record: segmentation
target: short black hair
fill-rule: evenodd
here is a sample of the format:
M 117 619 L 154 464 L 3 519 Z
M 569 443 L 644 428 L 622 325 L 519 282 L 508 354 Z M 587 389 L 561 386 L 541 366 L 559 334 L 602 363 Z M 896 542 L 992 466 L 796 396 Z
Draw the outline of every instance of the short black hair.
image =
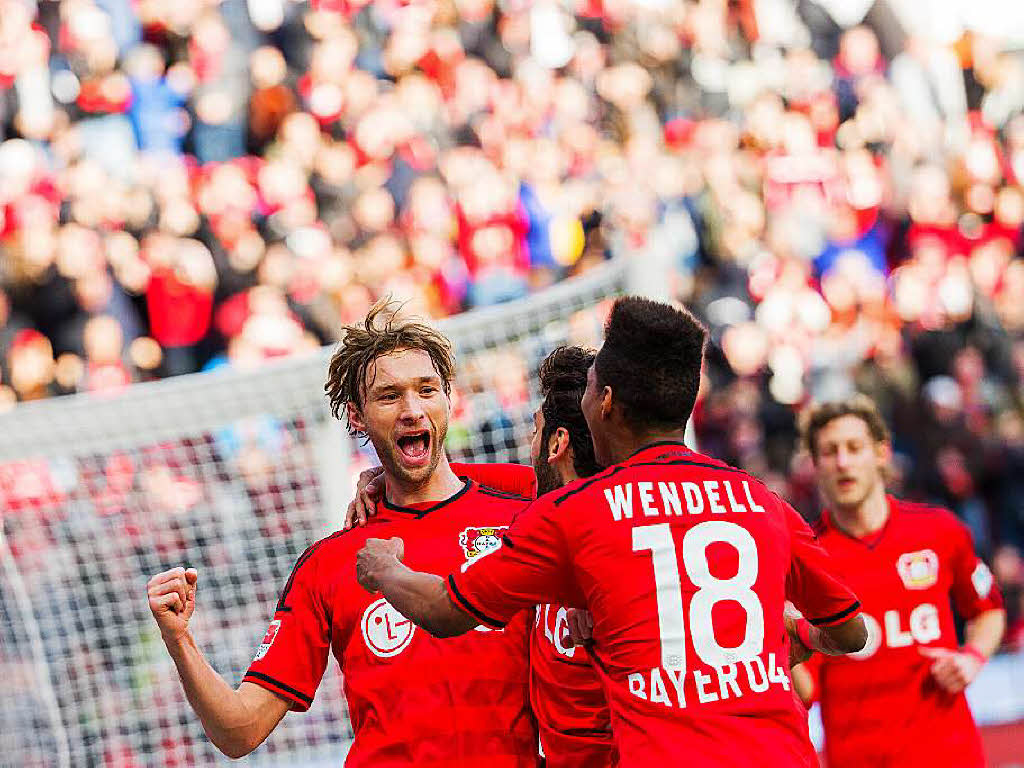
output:
M 598 385 L 611 387 L 614 400 L 623 407 L 627 422 L 634 429 L 665 428 L 683 428 L 691 415 L 698 392 L 707 331 L 688 310 L 636 296 L 626 296 L 615 301 L 605 327 L 605 341 L 594 362 Z
M 581 402 L 587 383 L 587 373 L 595 358 L 596 351 L 577 346 L 561 346 L 552 351 L 540 366 L 539 375 L 543 400 L 541 406 L 544 422 L 541 437 L 545 452 L 551 436 L 561 427 L 567 430 L 573 452 L 574 468 L 578 476 L 585 477 L 595 474 L 600 468 L 596 461 L 590 432 L 582 411 Z

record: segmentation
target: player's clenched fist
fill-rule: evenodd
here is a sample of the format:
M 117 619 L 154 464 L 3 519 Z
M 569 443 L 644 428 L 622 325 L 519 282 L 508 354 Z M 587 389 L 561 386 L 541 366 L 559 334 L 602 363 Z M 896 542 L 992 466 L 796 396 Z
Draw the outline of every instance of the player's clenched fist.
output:
M 397 538 L 383 539 L 369 538 L 357 555 L 356 570 L 357 579 L 360 585 L 369 592 L 376 592 L 379 588 L 379 577 L 389 568 L 401 562 L 404 555 L 404 544 L 403 539 Z
M 148 594 L 149 606 L 157 623 L 165 642 L 173 642 L 186 633 L 188 622 L 195 609 L 196 586 L 198 577 L 197 569 L 178 567 L 153 576 L 148 583 Z

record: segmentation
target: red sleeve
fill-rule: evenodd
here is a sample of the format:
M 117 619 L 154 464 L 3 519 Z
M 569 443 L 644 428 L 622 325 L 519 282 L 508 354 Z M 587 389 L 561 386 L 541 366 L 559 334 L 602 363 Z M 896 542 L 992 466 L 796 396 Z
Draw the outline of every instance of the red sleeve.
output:
M 832 574 L 830 558 L 808 525 L 790 505 L 779 500 L 785 514 L 791 542 L 791 560 L 787 583 L 787 596 L 811 624 L 817 626 L 828 626 L 839 623 L 849 618 L 861 607 L 854 593 Z
M 303 556 L 298 561 L 282 593 L 273 619 L 243 680 L 257 684 L 289 701 L 293 710 L 306 711 L 310 706 L 325 671 L 330 647 L 330 621 L 315 588 L 316 567 L 309 557 Z
M 988 566 L 976 555 L 970 533 L 966 526 L 958 520 L 953 520 L 951 537 L 953 546 L 952 563 L 952 584 L 951 595 L 956 610 L 964 620 L 969 620 L 986 611 L 1003 607 L 1003 600 L 999 589 Z
M 582 606 L 583 602 L 571 573 L 568 548 L 565 537 L 557 523 L 553 505 L 544 501 L 533 504 L 517 517 L 503 539 L 501 547 L 475 560 L 461 571 L 449 575 L 447 582 L 449 597 L 455 604 L 487 626 L 502 629 L 517 612 L 541 603 L 553 603 Z
M 536 496 L 536 478 L 533 468 L 525 465 L 506 463 L 476 464 L 453 462 L 449 464 L 456 475 L 468 478 L 478 483 L 498 490 L 515 494 L 531 499 Z

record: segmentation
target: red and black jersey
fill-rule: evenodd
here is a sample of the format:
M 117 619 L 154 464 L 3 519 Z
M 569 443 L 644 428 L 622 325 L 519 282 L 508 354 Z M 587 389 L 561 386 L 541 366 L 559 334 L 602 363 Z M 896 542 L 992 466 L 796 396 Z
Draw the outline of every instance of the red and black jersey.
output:
M 572 646 L 568 636 L 567 607 L 556 604 L 537 605 L 530 643 L 530 696 L 547 768 L 607 768 L 618 763 L 611 728 L 610 713 L 602 684 L 585 648 Z M 456 473 L 505 490 L 533 495 L 536 489 L 536 479 L 532 468 L 513 464 L 453 464 L 452 468 Z
M 312 702 L 331 652 L 340 664 L 354 735 L 346 766 L 408 766 L 445 768 L 485 763 L 493 768 L 531 768 L 537 764 L 537 737 L 528 704 L 528 617 L 522 616 L 501 630 L 479 630 L 454 639 L 437 640 L 402 616 L 379 594 L 368 594 L 355 580 L 355 555 L 368 538 L 403 537 L 406 563 L 413 569 L 443 573 L 459 569 L 497 548 L 512 519 L 529 501 L 466 480 L 463 489 L 445 501 L 405 508 L 382 503 L 377 514 L 365 527 L 337 533 L 313 545 L 301 556 L 281 594 L 272 623 L 244 679 L 285 697 L 296 711 L 306 711 Z
M 858 592 L 869 631 L 868 645 L 861 652 L 845 657 L 815 657 L 807 667 L 816 678 L 816 690 L 821 702 L 829 768 L 876 766 L 972 768 L 984 766 L 980 740 L 964 694 L 951 695 L 941 690 L 930 674 L 932 660 L 919 653 L 922 646 L 956 649 L 957 641 L 951 603 L 965 620 L 1003 604 L 989 568 L 976 556 L 968 529 L 950 512 L 936 507 L 910 503 L 889 497 L 889 518 L 881 531 L 863 539 L 850 536 L 835 525 L 826 511 L 816 527 L 822 545 L 830 552 L 838 574 Z
M 500 550 L 447 577 L 450 599 L 489 626 L 500 627 L 537 602 L 588 608 L 593 617 L 594 658 L 609 705 L 621 766 L 674 765 L 683 757 L 687 766 L 817 766 L 816 756 L 794 701 L 788 670 L 788 641 L 783 620 L 784 604 L 788 597 L 814 624 L 827 625 L 846 620 L 859 608 L 855 596 L 830 573 L 828 557 L 798 514 L 753 477 L 674 443 L 653 444 L 595 476 L 545 495 L 516 519 Z

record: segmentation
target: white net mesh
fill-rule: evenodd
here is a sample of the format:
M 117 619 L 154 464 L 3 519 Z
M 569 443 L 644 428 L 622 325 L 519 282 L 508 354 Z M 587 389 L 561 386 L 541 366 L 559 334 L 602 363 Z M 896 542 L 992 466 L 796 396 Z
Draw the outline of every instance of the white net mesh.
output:
M 327 352 L 311 358 L 286 361 L 248 372 L 214 372 L 137 387 L 116 398 L 77 397 L 20 407 L 0 420 L 0 509 L 4 509 L 0 553 L 0 676 L 7 688 L 0 704 L 0 766 L 196 766 L 229 763 L 209 743 L 188 706 L 148 610 L 144 586 L 150 574 L 181 564 L 198 568 L 201 578 L 192 630 L 213 666 L 233 684 L 239 680 L 270 618 L 277 595 L 298 555 L 314 540 L 336 527 L 358 471 L 375 459 L 328 416 L 323 391 Z M 521 302 L 454 318 L 440 325 L 456 343 L 459 361 L 448 453 L 459 459 L 526 461 L 531 411 L 537 400 L 536 369 L 545 354 L 560 343 L 597 343 L 609 298 L 624 290 L 623 266 L 612 263 Z M 340 765 L 351 733 L 334 661 L 308 714 L 288 716 L 264 745 L 242 763 L 253 765 Z

